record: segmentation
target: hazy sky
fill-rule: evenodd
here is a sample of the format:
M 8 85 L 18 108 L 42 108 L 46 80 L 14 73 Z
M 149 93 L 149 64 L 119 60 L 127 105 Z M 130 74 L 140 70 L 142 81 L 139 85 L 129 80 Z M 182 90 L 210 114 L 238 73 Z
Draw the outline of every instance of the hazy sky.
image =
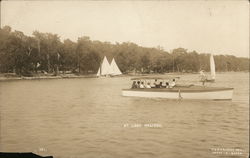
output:
M 161 46 L 167 51 L 180 47 L 186 48 L 190 51 L 195 50 L 201 53 L 228 54 L 232 54 L 236 56 L 249 57 L 249 5 L 248 1 L 204 1 L 194 0 L 192 1 L 52 1 L 3 1 L 1 5 L 1 26 L 9 25 L 15 30 L 23 31 L 26 35 L 31 35 L 34 30 L 59 34 L 62 40 L 68 38 L 74 41 L 81 36 L 88 36 L 93 40 L 108 41 L 112 43 L 130 41 L 142 46 L 153 47 Z

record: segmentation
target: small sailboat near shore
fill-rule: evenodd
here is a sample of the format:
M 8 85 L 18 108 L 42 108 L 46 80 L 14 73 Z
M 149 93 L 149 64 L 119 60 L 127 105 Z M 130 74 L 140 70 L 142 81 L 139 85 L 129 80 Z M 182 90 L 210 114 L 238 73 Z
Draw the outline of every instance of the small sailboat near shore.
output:
M 109 77 L 121 75 L 122 73 L 116 63 L 114 58 L 113 57 L 112 61 L 110 65 L 105 55 L 104 58 L 100 66 L 96 75 L 96 76 L 101 77 Z
M 114 58 L 113 57 L 111 64 L 110 63 L 111 75 L 113 76 L 122 75 L 122 73 L 116 63 Z
M 215 70 L 215 64 L 213 54 L 211 54 L 210 57 L 210 68 L 211 78 L 207 79 L 206 78 L 206 82 L 215 82 L 216 73 Z
M 96 75 L 99 77 L 103 76 L 104 78 L 104 76 L 107 77 L 110 75 L 111 70 L 110 65 L 106 57 L 107 56 L 105 56 L 100 66 Z

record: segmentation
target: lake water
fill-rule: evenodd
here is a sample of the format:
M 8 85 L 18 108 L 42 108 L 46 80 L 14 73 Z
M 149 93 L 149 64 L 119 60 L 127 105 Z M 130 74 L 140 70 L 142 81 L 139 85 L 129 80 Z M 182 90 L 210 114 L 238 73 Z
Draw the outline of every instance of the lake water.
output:
M 222 73 L 217 75 L 217 81 L 212 86 L 234 87 L 233 101 L 195 101 L 156 99 L 129 97 L 121 97 L 121 89 L 130 87 L 131 83 L 128 77 L 106 78 L 102 79 L 94 78 L 68 79 L 33 80 L 11 81 L 0 82 L 0 151 L 11 152 L 33 152 L 42 155 L 52 155 L 57 158 L 130 158 L 134 157 L 141 158 L 161 157 L 178 158 L 188 158 L 201 157 L 206 158 L 235 156 L 236 157 L 247 157 L 249 150 L 249 73 Z M 202 84 L 194 81 L 198 79 L 197 75 L 180 75 L 184 83 L 191 83 Z

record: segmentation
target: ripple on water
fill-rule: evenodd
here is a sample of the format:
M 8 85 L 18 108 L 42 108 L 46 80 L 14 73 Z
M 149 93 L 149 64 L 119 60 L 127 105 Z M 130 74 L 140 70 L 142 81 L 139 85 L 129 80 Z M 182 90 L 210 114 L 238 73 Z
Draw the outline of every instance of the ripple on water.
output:
M 216 157 L 208 150 L 213 147 L 236 147 L 243 148 L 248 154 L 249 140 L 249 93 L 248 86 L 239 86 L 238 83 L 248 83 L 248 74 L 238 73 L 237 75 L 227 74 L 217 74 L 218 81 L 212 86 L 226 86 L 235 87 L 233 101 L 193 101 L 158 99 L 123 97 L 121 95 L 121 89 L 125 88 L 130 86 L 129 78 L 125 77 L 100 80 L 98 79 L 76 79 L 54 80 L 26 81 L 10 82 L 1 83 L 0 96 L 1 120 L 1 140 L 0 142 L 1 150 L 9 151 L 33 149 L 34 146 L 45 145 L 54 157 L 67 157 L 71 155 L 76 158 L 86 157 L 90 158 L 103 157 L 107 158 L 124 157 L 139 157 L 143 158 L 150 157 L 172 157 L 176 158 L 185 157 L 207 157 L 209 158 Z M 163 127 L 159 128 L 124 128 L 123 125 L 127 123 L 130 124 L 160 123 Z M 194 80 L 197 76 L 193 75 L 181 76 L 188 81 Z

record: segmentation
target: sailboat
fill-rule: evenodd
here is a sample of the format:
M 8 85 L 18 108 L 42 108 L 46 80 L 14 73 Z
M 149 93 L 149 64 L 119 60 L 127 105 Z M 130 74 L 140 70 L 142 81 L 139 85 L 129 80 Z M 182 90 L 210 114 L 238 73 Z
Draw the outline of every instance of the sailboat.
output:
M 111 64 L 110 63 L 111 71 L 111 75 L 114 76 L 121 75 L 122 73 L 116 63 L 114 58 L 113 57 Z
M 122 73 L 116 63 L 114 58 L 113 57 L 112 61 L 110 65 L 106 57 L 107 56 L 105 56 L 102 63 L 101 64 L 96 75 L 99 77 L 103 76 L 107 77 L 121 75 Z
M 213 54 L 211 54 L 210 57 L 210 65 L 211 79 L 208 79 L 205 81 L 210 82 L 215 82 L 215 75 L 216 77 L 215 68 L 215 64 Z
M 111 68 L 109 63 L 106 57 L 107 56 L 105 56 L 100 66 L 96 75 L 99 77 L 102 76 L 106 76 L 106 77 L 111 75 Z

